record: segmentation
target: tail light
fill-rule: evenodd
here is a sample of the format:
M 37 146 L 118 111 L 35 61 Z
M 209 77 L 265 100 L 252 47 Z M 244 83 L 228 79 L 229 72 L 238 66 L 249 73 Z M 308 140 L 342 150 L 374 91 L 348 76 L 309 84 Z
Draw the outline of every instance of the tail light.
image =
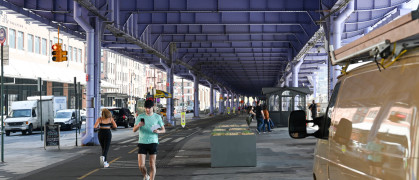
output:
M 124 118 L 122 119 L 126 119 L 126 116 L 125 115 L 121 116 Z

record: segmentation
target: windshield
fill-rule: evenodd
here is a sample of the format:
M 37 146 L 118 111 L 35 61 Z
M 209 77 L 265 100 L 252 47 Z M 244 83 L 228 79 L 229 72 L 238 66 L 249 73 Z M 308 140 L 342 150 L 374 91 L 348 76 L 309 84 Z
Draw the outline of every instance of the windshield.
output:
M 56 117 L 57 118 L 70 118 L 72 114 L 71 112 L 57 112 Z
M 29 109 L 22 109 L 20 110 L 14 110 L 12 111 L 10 116 L 15 118 L 20 117 L 31 117 L 31 110 Z

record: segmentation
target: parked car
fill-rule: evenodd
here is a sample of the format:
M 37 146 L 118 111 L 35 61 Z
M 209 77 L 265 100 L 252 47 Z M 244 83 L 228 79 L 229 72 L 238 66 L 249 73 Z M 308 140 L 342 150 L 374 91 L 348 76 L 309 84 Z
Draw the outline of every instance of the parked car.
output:
M 58 124 L 61 125 L 60 129 L 71 130 L 75 127 L 80 128 L 81 123 L 77 123 L 76 116 L 76 110 L 74 109 L 67 109 L 65 110 L 61 110 L 57 111 L 56 115 L 54 119 L 54 124 Z
M 162 108 L 160 108 L 160 113 L 164 118 L 166 115 L 166 108 L 164 107 Z
M 118 126 L 124 126 L 126 129 L 129 126 L 133 127 L 135 122 L 135 118 L 133 114 L 132 114 L 128 108 L 108 108 L 108 109 L 112 114 L 115 121 Z
M 186 109 L 187 114 L 189 112 L 194 112 L 194 107 L 192 106 L 187 106 Z
M 84 109 L 80 110 L 80 115 L 82 123 L 84 121 L 86 121 L 86 110 L 82 110 Z

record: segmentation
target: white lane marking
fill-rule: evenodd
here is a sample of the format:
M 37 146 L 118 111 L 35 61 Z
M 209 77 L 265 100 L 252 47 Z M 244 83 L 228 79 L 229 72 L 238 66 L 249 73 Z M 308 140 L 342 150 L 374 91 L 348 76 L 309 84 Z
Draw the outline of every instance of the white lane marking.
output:
M 134 139 L 129 139 L 120 143 L 123 144 L 130 142 L 137 141 Z
M 186 137 L 181 137 L 176 139 L 172 142 L 176 142 L 176 143 L 184 139 Z
M 166 138 L 161 141 L 159 142 L 162 143 L 169 141 L 169 140 L 173 138 Z

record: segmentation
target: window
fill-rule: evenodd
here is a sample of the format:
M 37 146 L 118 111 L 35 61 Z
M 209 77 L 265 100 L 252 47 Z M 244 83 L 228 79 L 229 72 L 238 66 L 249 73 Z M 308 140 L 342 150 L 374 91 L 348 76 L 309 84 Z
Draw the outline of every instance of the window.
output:
M 16 36 L 15 32 L 16 34 L 15 30 L 11 29 L 9 29 L 9 41 L 8 39 L 9 43 L 9 47 L 12 48 L 16 48 L 15 37 Z
M 282 94 L 283 98 L 282 96 L 282 111 L 292 111 L 292 97 L 288 97 L 286 96 L 290 95 L 290 91 L 284 91 Z
M 28 39 L 27 44 L 28 48 L 28 52 L 33 52 L 33 35 L 29 34 L 28 35 Z
M 19 31 L 18 30 L 18 33 L 17 42 L 18 40 L 17 45 L 19 47 L 16 47 L 20 50 L 24 50 L 23 45 L 24 47 L 24 43 L 23 32 Z
M 77 48 L 74 47 L 73 50 L 73 55 L 72 56 L 75 62 L 77 62 Z
M 68 61 L 72 61 L 72 52 L 73 48 L 70 46 L 69 45 L 68 56 Z
M 47 55 L 47 40 L 44 38 L 42 38 L 42 45 L 41 43 L 42 49 L 42 55 Z
M 78 49 L 78 61 L 82 62 L 82 50 L 80 49 Z
M 54 44 L 57 43 L 59 42 L 57 42 L 58 38 L 54 37 Z M 63 39 L 61 37 L 60 39 L 60 43 L 63 43 Z
M 40 52 L 40 37 L 37 37 L 36 35 L 35 40 L 35 45 L 34 43 L 35 49 L 35 53 L 39 54 Z
M 102 74 L 103 72 L 103 62 L 101 62 L 101 68 L 100 66 L 101 69 Z

